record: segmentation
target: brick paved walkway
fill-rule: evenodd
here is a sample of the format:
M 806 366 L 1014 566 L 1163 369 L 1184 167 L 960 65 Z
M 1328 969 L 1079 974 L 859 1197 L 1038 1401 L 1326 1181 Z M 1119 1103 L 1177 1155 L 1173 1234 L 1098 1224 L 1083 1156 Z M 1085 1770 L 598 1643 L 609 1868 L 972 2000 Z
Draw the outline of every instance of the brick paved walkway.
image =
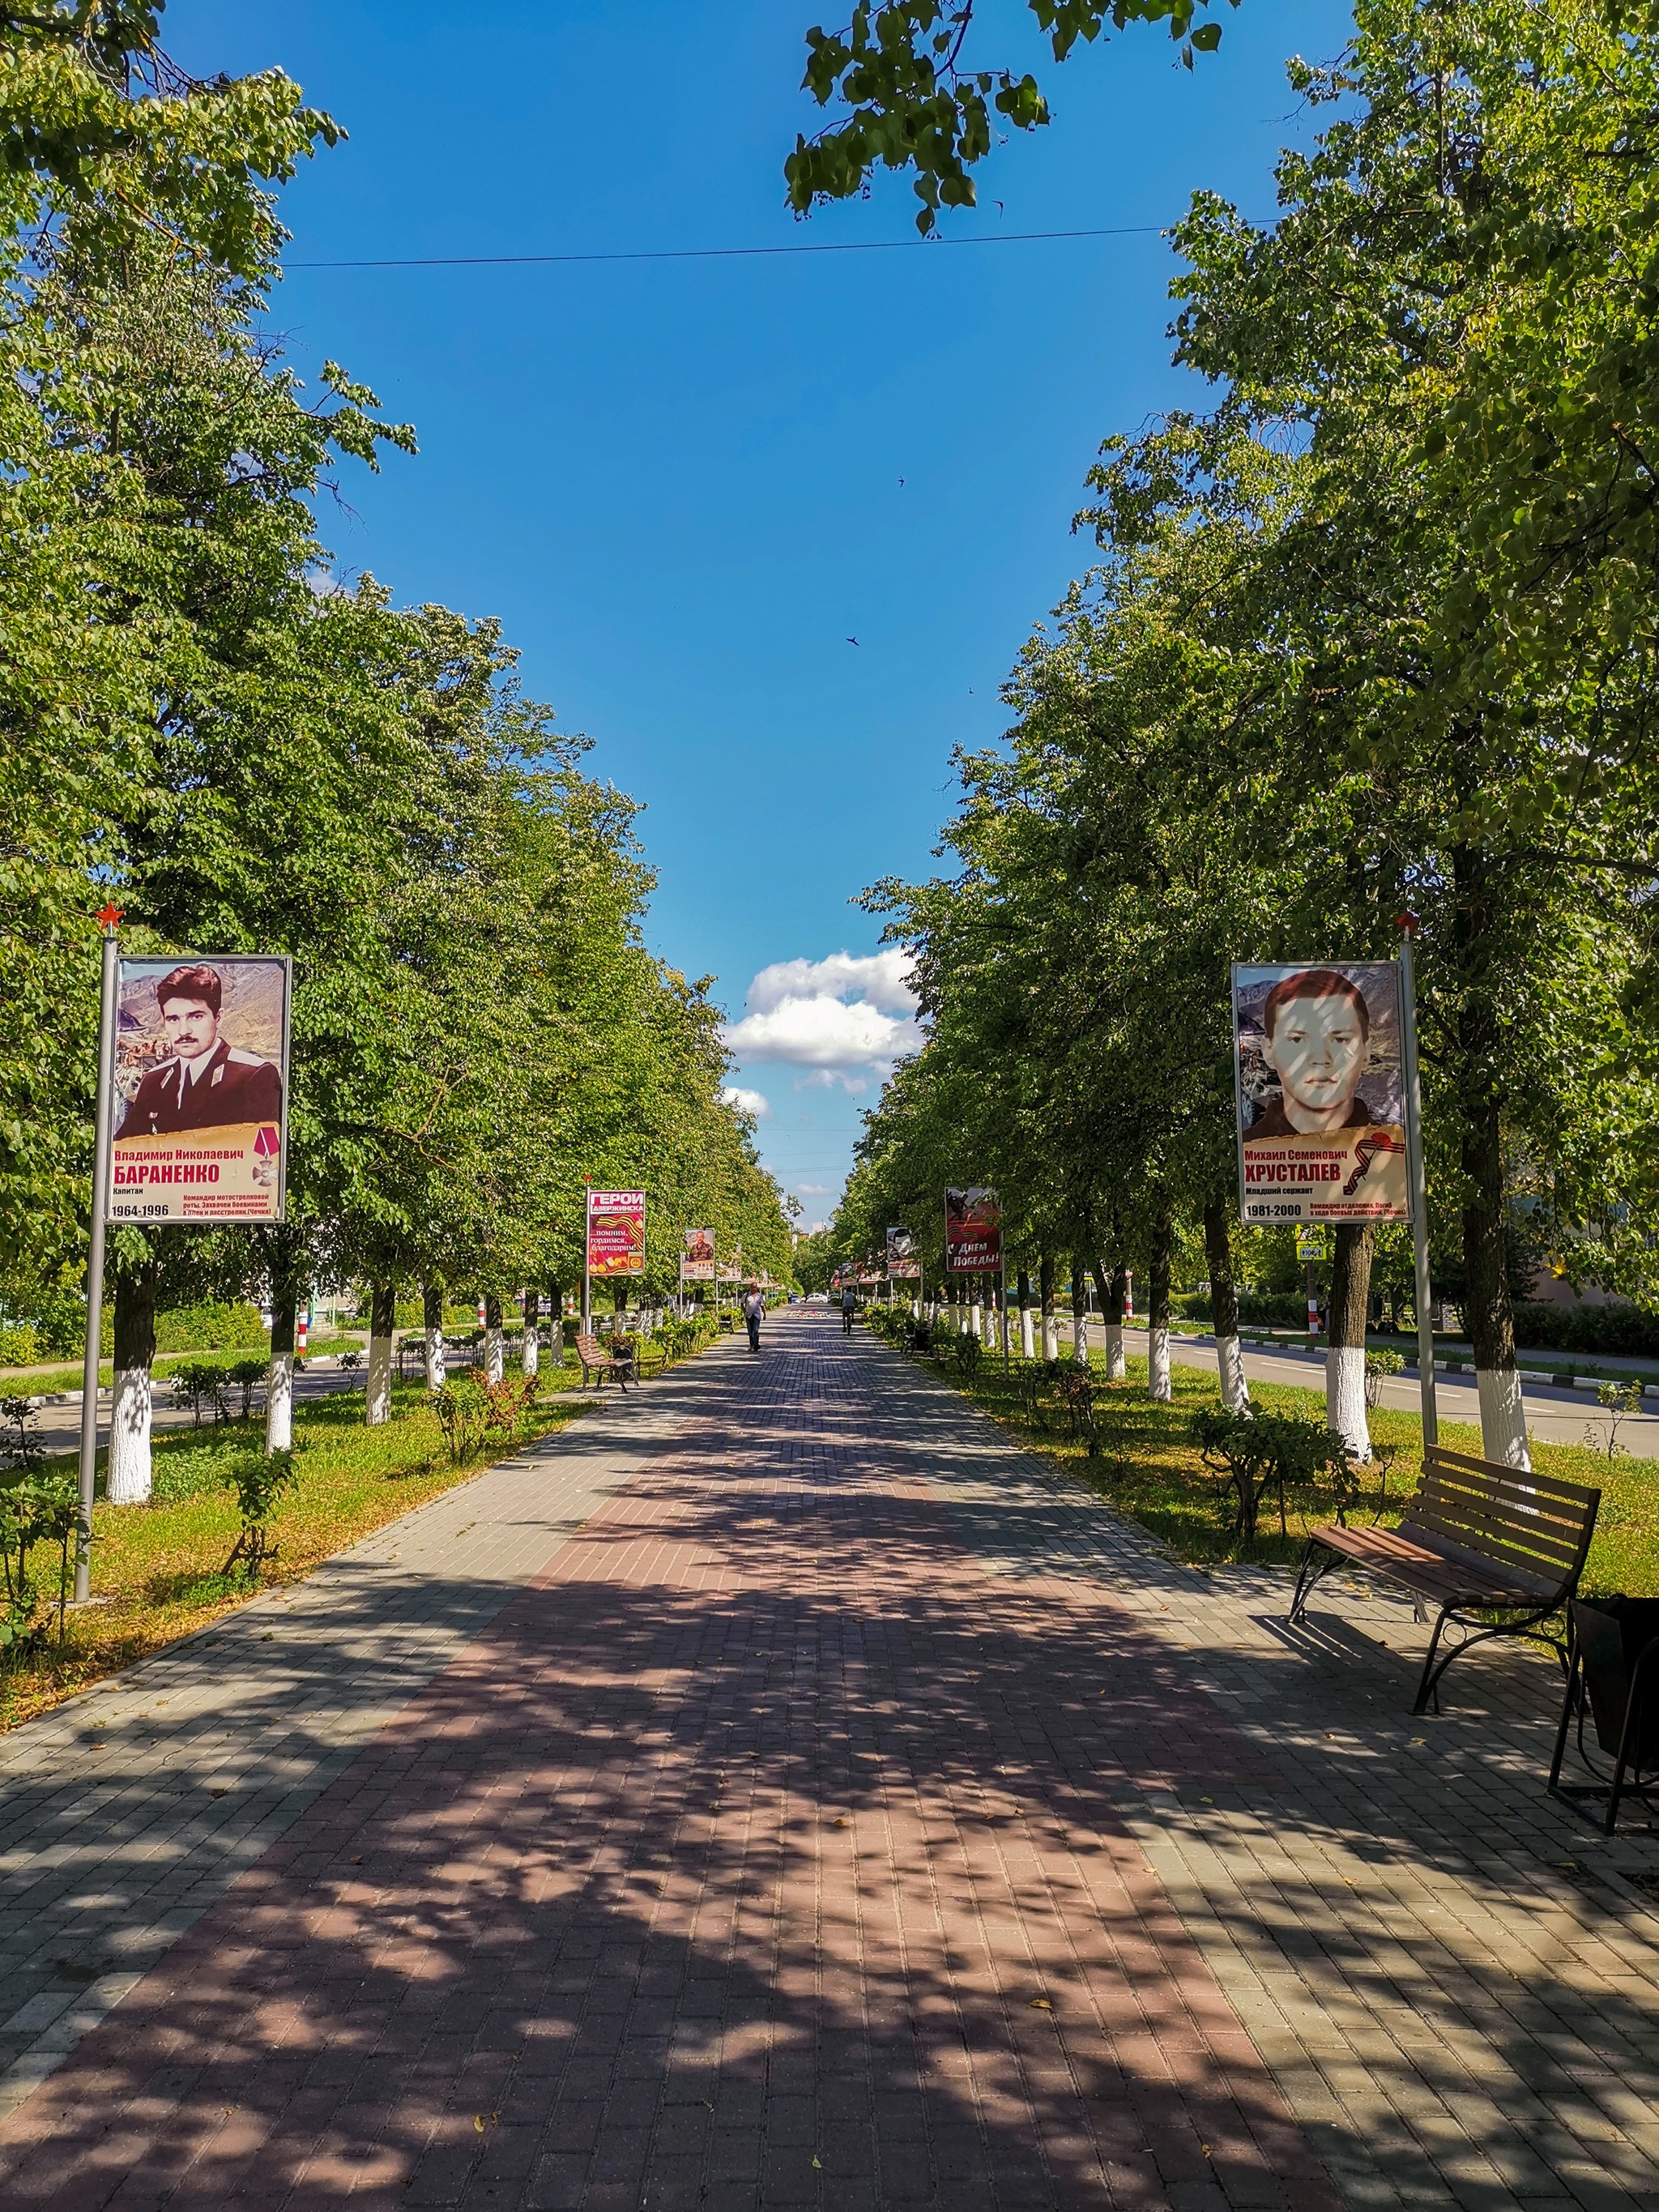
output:
M 952 1395 L 826 1319 L 796 1311 L 757 1361 L 729 1347 L 696 1364 L 588 1479 L 526 1454 L 486 1521 L 495 1593 L 472 1598 L 481 1481 L 443 1501 L 450 1517 L 410 1569 L 422 1515 L 378 1539 L 399 1565 L 403 1630 L 425 1617 L 443 1629 L 422 1684 L 392 1718 L 362 1621 L 307 1613 L 312 1702 L 359 1717 L 335 1741 L 318 1720 L 274 1781 L 264 1735 L 243 1741 L 242 1786 L 267 1793 L 258 1848 L 218 1857 L 111 2009 L 0 2125 L 0 2206 L 659 2206 L 1170 2207 L 1176 2212 L 1370 2204 L 1658 2206 L 1653 1922 L 1635 1884 L 1656 1856 L 1644 1836 L 1601 1853 L 1539 1796 L 1534 1754 L 1550 1678 L 1522 1661 L 1487 1667 L 1445 1723 L 1410 1723 L 1401 1702 L 1411 1634 L 1395 1609 L 1346 1598 L 1350 1618 L 1290 1638 L 1273 1577 L 1195 1576 L 1009 1445 Z M 131 1783 L 115 1904 L 100 1899 L 87 1853 L 50 1896 L 116 1936 L 151 1908 L 123 1902 L 141 1838 L 175 1796 L 159 1767 Z M 208 1707 L 217 1676 L 242 1682 L 259 1625 L 190 1660 Z M 70 1848 L 63 1808 L 36 1828 L 45 1857 Z M 5 1863 L 28 1875 L 27 1824 L 12 1826 Z

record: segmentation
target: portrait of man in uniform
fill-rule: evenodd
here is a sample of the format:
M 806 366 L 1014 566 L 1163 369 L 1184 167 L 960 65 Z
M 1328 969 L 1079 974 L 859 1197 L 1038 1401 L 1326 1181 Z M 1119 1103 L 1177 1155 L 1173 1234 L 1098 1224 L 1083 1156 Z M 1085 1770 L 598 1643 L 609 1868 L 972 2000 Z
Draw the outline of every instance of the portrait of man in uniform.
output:
M 146 1072 L 118 1130 L 118 1139 L 191 1133 L 253 1123 L 281 1125 L 283 1107 L 282 1069 L 259 1054 L 229 1044 L 221 1034 L 222 983 L 218 971 L 206 962 L 177 966 L 155 983 L 154 994 L 160 1019 L 161 1045 L 166 1054 Z
M 1376 1117 L 1358 1089 L 1370 1060 L 1370 1012 L 1364 993 L 1353 981 L 1334 969 L 1315 969 L 1286 978 L 1268 992 L 1261 1007 L 1262 1059 L 1279 1080 L 1279 1091 L 1243 1132 L 1243 1144 L 1370 1126 Z

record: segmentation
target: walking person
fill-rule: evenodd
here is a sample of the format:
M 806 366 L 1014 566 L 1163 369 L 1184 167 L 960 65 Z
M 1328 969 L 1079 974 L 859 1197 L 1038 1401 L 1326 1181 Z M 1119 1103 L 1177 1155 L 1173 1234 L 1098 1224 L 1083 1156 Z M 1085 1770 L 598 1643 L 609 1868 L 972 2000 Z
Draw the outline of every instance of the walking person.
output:
M 760 1330 L 762 1319 L 765 1311 L 765 1298 L 758 1286 L 751 1284 L 742 1301 L 741 1309 L 747 1328 L 750 1352 L 758 1352 L 760 1349 Z
M 841 1309 L 843 1323 L 843 1334 L 849 1336 L 853 1334 L 854 1322 L 857 1309 L 857 1294 L 854 1286 L 849 1284 L 843 1287 L 841 1300 Z

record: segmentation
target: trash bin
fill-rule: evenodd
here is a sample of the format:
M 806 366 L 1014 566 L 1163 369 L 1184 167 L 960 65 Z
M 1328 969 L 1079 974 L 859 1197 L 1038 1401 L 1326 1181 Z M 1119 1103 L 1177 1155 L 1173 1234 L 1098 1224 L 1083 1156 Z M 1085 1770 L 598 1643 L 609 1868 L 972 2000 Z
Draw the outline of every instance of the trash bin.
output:
M 1643 1784 L 1643 1774 L 1659 1765 L 1659 1598 L 1615 1596 L 1591 1601 L 1574 1600 L 1570 1605 L 1569 1671 L 1549 1782 L 1550 1792 L 1573 1799 L 1607 1799 L 1605 1832 L 1613 1833 L 1620 1805 L 1625 1795 L 1646 1796 L 1652 1785 Z M 1564 1785 L 1559 1778 L 1568 1739 L 1577 1718 L 1577 1744 L 1582 1759 L 1593 1775 L 1598 1771 L 1583 1743 L 1586 1717 L 1591 1721 L 1598 1747 L 1615 1762 L 1611 1778 L 1587 1785 Z

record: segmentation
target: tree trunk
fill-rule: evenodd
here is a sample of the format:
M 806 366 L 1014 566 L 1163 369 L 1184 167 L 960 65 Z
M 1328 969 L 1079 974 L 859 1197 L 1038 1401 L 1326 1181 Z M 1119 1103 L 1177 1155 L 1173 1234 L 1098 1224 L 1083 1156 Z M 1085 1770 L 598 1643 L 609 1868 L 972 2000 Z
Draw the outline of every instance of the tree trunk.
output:
M 1073 1317 L 1073 1359 L 1075 1364 L 1086 1366 L 1088 1358 L 1086 1307 L 1086 1264 L 1080 1255 L 1074 1253 L 1072 1261 L 1071 1285 Z
M 1340 1224 L 1335 1231 L 1334 1254 L 1329 1296 L 1327 1365 L 1327 1426 L 1341 1437 L 1358 1461 L 1369 1461 L 1371 1456 L 1364 1389 L 1365 1333 L 1369 1308 L 1370 1274 L 1378 1227 L 1374 1222 Z
M 1466 1320 L 1474 1352 L 1485 1457 L 1525 1470 L 1530 1463 L 1505 1265 L 1506 1203 L 1502 1153 L 1501 1097 L 1494 1064 L 1498 1040 L 1490 941 L 1495 899 L 1486 854 L 1465 847 L 1454 854 L 1455 934 L 1462 1000 L 1458 1024 L 1462 1125 L 1462 1164 L 1468 1195 L 1462 1213 L 1466 1290 Z
M 1204 1229 L 1207 1266 L 1211 1280 L 1211 1301 L 1222 1402 L 1227 1411 L 1240 1413 L 1249 1411 L 1248 1387 L 1243 1370 L 1238 1328 L 1238 1297 L 1231 1266 L 1229 1210 L 1224 1202 L 1215 1200 L 1205 1207 Z
M 501 1299 L 497 1295 L 487 1294 L 485 1299 L 484 1367 L 488 1381 L 494 1385 L 503 1380 L 505 1353 Z
M 295 1231 L 284 1225 L 268 1231 L 265 1237 L 272 1321 L 268 1373 L 264 1449 L 267 1455 L 292 1448 L 297 1312 L 306 1291 L 306 1255 Z
M 107 1468 L 107 1498 L 112 1504 L 147 1504 L 152 1493 L 151 1431 L 152 1370 L 155 1345 L 155 1305 L 160 1263 L 151 1258 L 133 1267 L 116 1264 L 113 1323 L 113 1390 Z
M 625 1276 L 614 1279 L 612 1285 L 613 1314 L 618 1322 L 625 1320 L 627 1311 L 629 1293 L 629 1280 Z
M 1035 1358 L 1036 1339 L 1031 1303 L 1031 1285 L 1029 1268 L 1022 1267 L 1018 1272 L 1018 1281 L 1021 1358 L 1030 1361 Z
M 1123 1322 L 1128 1281 L 1127 1269 L 1121 1261 L 1115 1264 L 1102 1291 L 1107 1381 L 1122 1381 L 1127 1374 Z
M 526 1378 L 534 1379 L 539 1371 L 539 1346 L 540 1304 L 538 1292 L 533 1289 L 527 1289 L 524 1297 L 525 1326 L 522 1356 L 522 1371 Z
M 1045 1252 L 1040 1257 L 1039 1279 L 1042 1333 L 1042 1358 L 1049 1363 L 1059 1358 L 1059 1340 L 1055 1264 L 1051 1254 Z
M 1486 1102 L 1465 1122 L 1462 1167 L 1471 1194 L 1462 1212 L 1467 1293 L 1466 1321 L 1474 1353 L 1485 1457 L 1521 1469 L 1531 1468 L 1523 1403 L 1514 1345 L 1513 1316 L 1508 1288 L 1504 1243 L 1504 1198 L 1498 1110 L 1496 1101 Z
M 392 1353 L 395 1331 L 396 1288 L 394 1284 L 376 1282 L 371 1287 L 371 1329 L 367 1382 L 366 1419 L 368 1425 L 380 1425 L 390 1419 Z
M 422 1285 L 422 1330 L 426 1386 L 434 1395 L 446 1388 L 447 1367 L 443 1327 L 444 1285 L 436 1282 Z
M 1149 1394 L 1155 1401 L 1170 1402 L 1173 1398 L 1170 1353 L 1170 1280 L 1172 1260 L 1172 1221 L 1167 1210 L 1161 1212 L 1154 1224 L 1151 1255 L 1149 1316 Z

